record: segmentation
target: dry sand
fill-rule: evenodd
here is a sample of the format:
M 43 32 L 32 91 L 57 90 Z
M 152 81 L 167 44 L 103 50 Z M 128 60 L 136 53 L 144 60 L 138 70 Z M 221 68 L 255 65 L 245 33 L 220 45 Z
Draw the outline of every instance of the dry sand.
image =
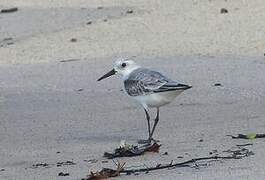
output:
M 113 60 L 118 56 L 136 56 L 135 60 L 145 66 L 159 70 L 171 77 L 193 85 L 192 89 L 182 94 L 171 104 L 161 109 L 161 120 L 155 135 L 162 143 L 161 152 L 134 158 L 121 158 L 128 166 L 145 164 L 149 166 L 159 163 L 167 163 L 172 160 L 181 161 L 192 158 L 206 156 L 215 149 L 221 152 L 237 145 L 250 142 L 246 140 L 231 140 L 226 134 L 249 133 L 264 133 L 265 79 L 264 73 L 265 61 L 263 56 L 265 45 L 265 4 L 263 0 L 248 1 L 244 0 L 225 1 L 213 0 L 206 1 L 186 0 L 176 1 L 96 0 L 92 1 L 82 0 L 68 1 L 0 0 L 0 8 L 19 7 L 17 12 L 6 14 L 0 13 L 0 130 L 0 179 L 80 179 L 88 174 L 88 169 L 97 170 L 103 167 L 114 167 L 112 161 L 101 163 L 103 151 L 110 151 L 118 145 L 122 138 L 131 143 L 146 136 L 146 124 L 143 110 L 121 92 L 121 83 L 117 77 L 98 83 L 96 79 L 111 68 Z M 265 141 L 261 139 L 250 141 L 254 144 L 250 148 L 256 155 L 240 160 L 222 161 L 205 168 L 196 169 L 184 168 L 172 170 L 164 170 L 136 176 L 121 176 L 128 179 L 226 179 L 236 180 L 264 179 L 265 175 L 264 169 Z M 30 168 L 33 164 L 40 163 L 54 164 L 68 160 L 74 161 L 77 165 L 45 168 Z M 58 172 L 69 172 L 69 176 L 59 177 Z M 227 14 L 220 14 L 221 7 L 228 10 Z M 90 163 L 83 160 L 96 159 L 98 163 Z M 214 83 L 222 83 L 222 87 L 215 87 Z M 168 152 L 169 156 L 163 156 L 163 152 Z M 59 62 L 72 59 L 77 61 Z M 73 37 L 77 42 L 70 42 Z M 125 12 L 133 9 L 133 13 Z M 177 159 L 181 155 L 184 159 Z

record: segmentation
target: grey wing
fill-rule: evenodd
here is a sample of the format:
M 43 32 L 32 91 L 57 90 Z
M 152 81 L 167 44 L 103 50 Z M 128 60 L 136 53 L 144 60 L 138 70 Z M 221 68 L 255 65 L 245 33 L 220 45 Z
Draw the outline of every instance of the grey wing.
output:
M 124 83 L 124 87 L 126 91 L 129 94 L 127 95 L 134 96 L 139 96 L 149 94 L 151 91 L 150 90 L 145 88 L 144 84 L 140 81 L 136 80 L 125 80 Z
M 172 81 L 173 82 L 169 82 L 167 83 L 155 90 L 153 92 L 157 93 L 159 92 L 174 91 L 183 91 L 191 88 L 192 86 L 187 85 Z
M 135 96 L 146 95 L 152 93 L 157 93 L 161 92 L 172 91 L 185 90 L 191 88 L 191 86 L 187 85 L 171 80 L 160 73 L 155 71 L 147 70 L 149 69 L 140 68 L 131 73 L 131 75 L 124 82 L 125 89 L 130 96 Z
M 153 92 L 161 87 L 168 82 L 170 80 L 158 72 L 147 70 L 149 69 L 140 68 L 131 73 L 131 74 L 124 82 L 124 86 L 127 93 L 131 96 L 135 96 L 146 95 Z

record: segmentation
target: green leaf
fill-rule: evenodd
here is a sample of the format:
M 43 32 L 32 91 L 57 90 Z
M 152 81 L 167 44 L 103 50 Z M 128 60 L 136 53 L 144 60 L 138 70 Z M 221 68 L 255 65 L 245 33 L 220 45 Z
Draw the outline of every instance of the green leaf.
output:
M 254 133 L 249 133 L 251 134 L 247 134 L 246 137 L 248 139 L 255 139 L 256 138 L 256 134 Z

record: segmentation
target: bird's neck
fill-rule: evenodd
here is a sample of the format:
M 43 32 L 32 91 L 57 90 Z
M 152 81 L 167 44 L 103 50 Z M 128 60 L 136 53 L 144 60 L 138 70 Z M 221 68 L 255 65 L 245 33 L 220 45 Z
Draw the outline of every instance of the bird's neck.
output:
M 137 69 L 141 67 L 137 65 L 138 66 L 131 67 L 133 68 L 128 69 L 122 73 L 122 79 L 125 79 L 123 80 L 127 79 L 130 74 Z

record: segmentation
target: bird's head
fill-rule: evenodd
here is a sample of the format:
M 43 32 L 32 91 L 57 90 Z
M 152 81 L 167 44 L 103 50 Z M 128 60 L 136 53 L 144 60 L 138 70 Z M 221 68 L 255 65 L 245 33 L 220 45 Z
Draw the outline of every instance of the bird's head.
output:
M 98 81 L 99 81 L 115 74 L 119 74 L 123 76 L 123 77 L 128 76 L 131 72 L 140 67 L 140 66 L 135 63 L 134 61 L 127 59 L 123 60 L 125 59 L 119 59 L 114 62 L 113 69 L 98 79 Z

